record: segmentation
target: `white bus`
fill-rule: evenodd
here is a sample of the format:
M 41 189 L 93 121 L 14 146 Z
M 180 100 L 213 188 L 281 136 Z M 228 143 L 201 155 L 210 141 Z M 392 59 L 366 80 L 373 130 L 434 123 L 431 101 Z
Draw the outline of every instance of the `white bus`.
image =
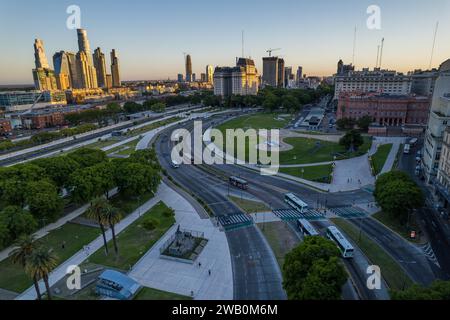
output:
M 308 209 L 308 205 L 297 197 L 297 196 L 292 193 L 287 193 L 289 194 L 285 194 L 285 202 L 295 209 L 301 213 L 305 213 Z
M 410 152 L 410 148 L 411 148 L 410 144 L 405 144 L 404 149 L 404 154 L 409 154 Z
M 352 258 L 353 258 L 354 254 L 354 249 L 352 245 L 350 243 L 335 226 L 331 226 L 327 228 L 327 238 L 335 242 L 337 245 L 342 254 L 342 257 L 347 259 Z
M 319 234 L 316 230 L 311 224 L 310 222 L 305 219 L 300 219 L 297 221 L 297 225 L 300 231 L 302 232 L 303 236 L 319 236 Z

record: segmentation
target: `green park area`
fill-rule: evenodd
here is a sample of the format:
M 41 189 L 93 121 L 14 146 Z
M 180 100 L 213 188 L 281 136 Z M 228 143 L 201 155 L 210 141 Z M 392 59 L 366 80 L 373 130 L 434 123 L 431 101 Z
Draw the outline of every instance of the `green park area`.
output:
M 243 198 L 233 196 L 229 196 L 230 199 L 245 212 L 248 214 L 262 212 L 267 212 L 272 210 L 262 202 L 245 199 L 241 199 Z
M 360 146 L 357 151 L 349 152 L 346 147 L 336 142 L 324 141 L 319 139 L 299 137 L 293 137 L 285 138 L 284 142 L 292 146 L 291 150 L 280 152 L 280 165 L 305 164 L 327 162 L 352 158 L 364 155 L 370 150 L 372 143 L 372 139 L 368 136 L 363 136 L 363 145 Z M 272 129 L 285 127 L 291 119 L 290 116 L 284 116 L 272 113 L 260 113 L 262 114 L 251 115 L 238 118 L 229 121 L 217 127 L 224 135 L 226 129 L 241 129 L 245 130 L 250 129 Z M 248 161 L 249 146 L 246 138 L 246 160 Z M 238 143 L 236 138 L 235 143 L 235 151 Z
M 377 150 L 375 154 L 371 157 L 372 170 L 373 170 L 374 175 L 378 175 L 382 170 L 387 159 L 392 149 L 393 145 L 394 144 L 387 144 L 383 145 L 380 145 Z
M 60 228 L 52 231 L 47 235 L 41 239 L 37 240 L 55 253 L 58 265 L 68 259 L 81 249 L 100 235 L 100 229 L 71 223 L 67 223 Z M 22 266 L 13 263 L 10 257 L 0 262 L 0 288 L 6 289 L 14 292 L 21 293 L 33 284 L 31 279 L 23 270 Z
M 113 245 L 112 241 L 107 242 L 110 250 L 109 254 L 105 255 L 103 247 L 97 251 L 89 258 L 89 262 L 95 264 L 114 268 L 122 270 L 129 270 L 167 231 L 175 222 L 174 214 L 164 203 L 160 202 L 131 224 L 117 236 L 118 248 L 119 250 L 117 256 L 113 251 Z
M 291 120 L 291 115 L 283 115 L 275 113 L 260 113 L 258 114 L 240 117 L 229 121 L 217 127 L 221 131 L 224 133 L 226 129 L 244 129 L 242 130 L 253 129 L 257 130 L 260 129 L 281 129 L 285 127 Z
M 355 157 L 363 155 L 369 151 L 373 142 L 370 137 L 364 137 L 364 144 L 355 152 L 349 153 L 343 146 L 338 143 L 309 138 L 287 138 L 283 141 L 294 148 L 280 153 L 280 164 L 284 165 L 301 164 L 317 163 L 334 161 L 336 156 L 336 160 L 341 160 Z
M 299 242 L 299 239 L 291 228 L 286 224 L 288 223 L 280 221 L 278 222 L 273 222 L 258 224 L 258 226 L 265 237 L 271 248 L 281 269 L 283 266 L 286 254 L 290 252 Z
M 376 243 L 364 234 L 359 232 L 358 228 L 351 223 L 342 219 L 332 219 L 333 222 L 359 247 L 371 263 L 380 267 L 382 271 L 382 275 L 390 289 L 397 290 L 401 290 L 412 285 L 413 282 L 397 262 L 389 255 Z
M 192 298 L 190 297 L 168 292 L 146 287 L 143 287 L 134 298 L 134 300 L 192 300 Z
M 281 173 L 286 174 L 303 179 L 315 182 L 326 183 L 328 184 L 331 183 L 333 170 L 333 164 L 326 164 L 328 165 L 323 165 L 303 167 L 294 167 L 280 168 L 279 171 Z
M 397 233 L 405 239 L 412 242 L 417 243 L 421 243 L 427 239 L 420 239 L 421 228 L 416 219 L 415 215 L 410 215 L 409 227 L 407 224 L 399 222 L 399 219 L 390 214 L 381 211 L 371 216 L 389 228 Z M 416 231 L 417 238 L 413 240 L 411 238 L 411 231 Z

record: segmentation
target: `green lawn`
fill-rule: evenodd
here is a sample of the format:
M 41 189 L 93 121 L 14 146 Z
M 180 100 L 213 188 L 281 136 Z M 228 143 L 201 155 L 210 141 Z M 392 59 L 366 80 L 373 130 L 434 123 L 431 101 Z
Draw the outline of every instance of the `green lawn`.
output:
M 421 239 L 419 238 L 415 240 L 411 240 L 410 235 L 411 231 L 416 231 L 417 234 L 422 231 L 414 215 L 411 216 L 410 221 L 410 225 L 409 229 L 405 224 L 402 224 L 399 220 L 384 212 L 381 211 L 371 216 L 400 235 L 407 240 L 416 243 L 420 243 Z
M 264 235 L 271 248 L 280 267 L 282 269 L 285 259 L 285 255 L 293 249 L 300 241 L 296 235 L 285 222 L 271 222 L 270 223 L 258 224 L 258 226 Z
M 192 300 L 192 298 L 187 296 L 179 295 L 174 293 L 168 292 L 163 291 L 147 287 L 143 287 L 134 298 L 134 300 Z
M 311 181 L 325 183 L 331 183 L 331 175 L 333 171 L 333 167 L 331 163 L 330 165 L 325 165 L 306 167 L 282 168 L 279 169 L 280 172 L 286 174 L 304 179 Z
M 412 280 L 408 276 L 397 262 L 389 255 L 377 244 L 369 238 L 363 233 L 361 235 L 361 241 L 359 241 L 359 229 L 347 221 L 340 219 L 333 219 L 331 220 L 355 242 L 372 264 L 377 265 L 381 268 L 382 275 L 391 289 L 400 290 L 413 284 Z
M 286 151 L 280 153 L 280 164 L 284 165 L 317 163 L 333 161 L 335 156 L 337 160 L 340 160 L 360 156 L 368 152 L 372 143 L 371 137 L 364 137 L 364 143 L 357 152 L 348 153 L 346 149 L 338 143 L 318 140 L 317 139 L 297 137 L 298 138 L 288 138 L 284 139 L 285 143 L 292 145 L 293 149 Z
M 75 224 L 67 223 L 60 228 L 52 231 L 46 236 L 38 240 L 45 246 L 54 250 L 58 258 L 58 265 L 72 256 L 84 246 L 91 242 L 100 235 L 100 229 Z M 31 279 L 26 275 L 21 266 L 13 264 L 9 258 L 0 262 L 0 287 L 6 289 L 19 293 L 20 293 L 32 285 Z M 65 249 L 62 249 L 62 244 L 65 240 Z
M 378 147 L 377 151 L 372 157 L 372 164 L 375 176 L 376 175 L 378 175 L 382 170 L 389 154 L 392 150 L 393 144 L 386 144 Z
M 170 124 L 180 120 L 182 119 L 179 117 L 173 117 L 168 119 L 159 121 L 142 127 L 134 130 L 130 131 L 129 135 L 131 136 L 135 136 L 140 134 L 145 133 L 152 130 L 162 126 Z
M 291 116 L 285 116 L 281 117 L 280 114 L 272 113 L 260 113 L 252 115 L 245 116 L 233 119 L 217 127 L 224 134 L 226 129 L 244 129 L 242 130 L 251 129 L 280 129 L 285 127 L 291 120 Z
M 105 255 L 103 247 L 96 252 L 90 257 L 89 262 L 122 270 L 128 270 L 153 246 L 156 241 L 160 239 L 171 226 L 175 223 L 175 219 L 173 215 L 167 216 L 164 215 L 168 208 L 164 203 L 160 202 L 130 225 L 117 236 L 119 250 L 119 254 L 116 256 L 113 251 L 113 246 L 112 239 L 108 244 L 110 251 L 108 256 Z M 159 222 L 155 230 L 149 231 L 143 228 L 142 223 L 149 218 L 151 218 Z
M 229 196 L 230 199 L 244 211 L 249 214 L 253 213 L 262 212 L 267 212 L 272 210 L 268 207 L 268 206 L 261 202 L 244 199 L 238 198 L 240 197 Z

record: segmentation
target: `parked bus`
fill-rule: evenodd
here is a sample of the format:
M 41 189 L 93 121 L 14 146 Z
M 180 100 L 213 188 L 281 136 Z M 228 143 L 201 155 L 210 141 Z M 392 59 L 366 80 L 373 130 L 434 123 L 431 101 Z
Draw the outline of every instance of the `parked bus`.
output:
M 354 254 L 354 249 L 352 245 L 350 243 L 335 226 L 331 226 L 327 228 L 327 238 L 335 242 L 342 254 L 342 258 L 348 259 L 353 258 Z
M 229 178 L 229 183 L 232 185 L 237 187 L 238 188 L 245 190 L 247 190 L 249 186 L 247 181 L 238 177 L 233 176 Z
M 300 219 L 297 221 L 297 225 L 300 231 L 302 232 L 303 236 L 319 236 L 319 234 L 316 230 L 311 224 L 310 222 L 305 219 Z
M 287 193 L 289 194 L 285 194 L 285 202 L 295 209 L 301 213 L 306 213 L 304 212 L 308 211 L 308 205 L 297 197 L 297 196 L 292 193 Z
M 409 154 L 410 152 L 410 148 L 411 148 L 410 144 L 405 144 L 404 149 L 404 154 Z

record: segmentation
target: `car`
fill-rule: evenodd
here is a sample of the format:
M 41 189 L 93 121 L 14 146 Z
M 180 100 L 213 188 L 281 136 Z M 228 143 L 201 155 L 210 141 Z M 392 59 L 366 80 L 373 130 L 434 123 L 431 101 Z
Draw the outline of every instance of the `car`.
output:
M 171 165 L 172 167 L 176 169 L 180 167 L 180 166 L 177 162 L 173 161 L 172 160 Z

